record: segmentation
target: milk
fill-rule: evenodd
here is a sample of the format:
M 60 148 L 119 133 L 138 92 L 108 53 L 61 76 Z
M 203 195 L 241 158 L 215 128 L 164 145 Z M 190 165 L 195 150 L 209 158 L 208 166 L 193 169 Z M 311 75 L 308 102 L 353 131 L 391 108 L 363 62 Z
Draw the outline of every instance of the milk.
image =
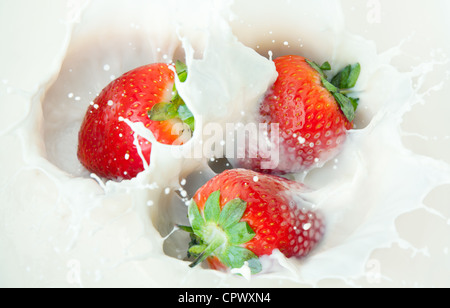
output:
M 1 108 L 11 115 L 0 127 L 1 150 L 0 209 L 1 285 L 97 287 L 123 286 L 130 287 L 176 287 L 399 286 L 449 285 L 450 213 L 446 209 L 450 179 L 449 159 L 424 155 L 411 138 L 419 135 L 419 142 L 435 140 L 413 129 L 420 124 L 429 104 L 442 105 L 441 101 L 428 99 L 448 88 L 448 76 L 435 81 L 435 71 L 448 66 L 448 55 L 439 51 L 426 60 L 401 70 L 392 64 L 407 52 L 402 42 L 380 52 L 375 42 L 349 32 L 345 25 L 344 12 L 352 12 L 352 7 L 333 1 L 160 1 L 113 1 L 71 2 L 55 10 L 48 23 L 56 22 L 58 34 L 51 43 L 52 60 L 42 60 L 53 65 L 40 66 L 23 81 L 10 69 L 0 79 Z M 250 122 L 260 99 L 277 76 L 270 58 L 293 53 L 309 57 L 319 63 L 328 60 L 336 71 L 349 63 L 360 62 L 363 70 L 355 91 L 361 99 L 355 129 L 350 131 L 343 152 L 322 167 L 289 177 L 306 184 L 313 191 L 302 196 L 324 213 L 327 221 L 327 233 L 321 245 L 306 259 L 286 259 L 280 252 L 262 258 L 264 271 L 251 277 L 190 267 L 185 259 L 189 238 L 174 226 L 186 222 L 186 202 L 220 167 L 205 156 L 204 146 L 210 136 L 207 129 L 212 124 L 225 128 L 228 123 Z M 177 82 L 177 89 L 198 121 L 193 138 L 185 145 L 176 148 L 154 143 L 150 166 L 135 179 L 118 183 L 104 180 L 86 171 L 76 159 L 77 131 L 87 107 L 106 84 L 129 69 L 152 62 L 170 62 L 176 59 L 186 60 L 190 75 L 185 83 Z M 153 138 L 141 125 L 123 119 L 139 135 Z M 450 140 L 448 123 L 442 136 L 436 137 L 441 146 Z M 369 13 L 377 7 L 372 5 L 362 11 Z M 416 121 L 405 121 L 420 112 Z M 35 51 L 36 59 L 45 52 Z M 149 18 L 148 12 L 155 12 L 155 18 Z M 378 18 L 372 11 L 371 22 Z

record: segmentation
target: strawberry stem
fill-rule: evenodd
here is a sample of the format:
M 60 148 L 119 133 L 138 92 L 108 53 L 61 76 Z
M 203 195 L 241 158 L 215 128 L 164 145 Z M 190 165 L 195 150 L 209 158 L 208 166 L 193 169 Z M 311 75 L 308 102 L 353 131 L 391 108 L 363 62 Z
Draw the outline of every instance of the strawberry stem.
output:
M 206 248 L 190 266 L 191 268 L 195 267 L 204 261 L 210 256 L 220 247 L 225 244 L 225 240 L 221 238 L 215 238 Z

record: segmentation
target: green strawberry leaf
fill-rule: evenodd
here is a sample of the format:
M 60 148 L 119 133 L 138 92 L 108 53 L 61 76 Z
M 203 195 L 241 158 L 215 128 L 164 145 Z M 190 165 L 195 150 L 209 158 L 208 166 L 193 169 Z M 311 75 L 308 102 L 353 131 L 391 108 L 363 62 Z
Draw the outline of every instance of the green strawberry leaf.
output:
M 205 231 L 206 227 L 206 223 L 204 219 L 200 213 L 199 209 L 196 203 L 192 200 L 192 201 L 188 208 L 188 214 L 191 225 L 193 230 L 195 234 L 201 238 L 204 234 L 202 233 Z
M 209 245 L 204 245 L 201 247 L 207 247 L 200 253 L 199 257 L 189 266 L 192 268 L 196 266 L 204 261 L 209 257 L 219 248 L 224 245 L 224 241 L 223 238 L 217 237 L 218 238 L 213 238 Z M 196 246 L 199 248 L 200 248 L 200 246 Z M 195 249 L 197 252 L 197 248 Z M 192 246 L 191 249 L 193 248 Z
M 196 258 L 200 255 L 199 254 L 206 249 L 206 247 L 200 237 L 199 237 L 193 233 L 193 229 L 191 228 L 190 227 L 191 231 L 185 230 L 190 233 L 191 242 L 189 244 L 188 252 L 187 254 L 189 258 L 193 257 Z
M 354 120 L 355 116 L 355 111 L 354 100 L 351 99 L 345 95 L 341 93 L 333 93 L 334 98 L 335 98 L 339 105 L 342 111 L 348 120 L 351 122 Z
M 320 74 L 323 87 L 329 91 L 332 94 L 346 118 L 351 122 L 355 119 L 355 115 L 358 105 L 359 99 L 350 97 L 345 94 L 349 91 L 344 91 L 353 88 L 356 84 L 361 72 L 361 67 L 359 63 L 347 66 L 332 78 L 331 82 L 327 80 L 327 76 L 322 72 L 325 70 L 331 70 L 331 65 L 326 61 L 320 68 L 317 63 L 307 60 L 305 60 L 308 64 Z
M 187 79 L 187 65 L 182 62 L 178 60 L 177 61 L 175 65 L 175 68 L 178 75 L 179 79 L 181 82 L 185 82 Z
M 184 123 L 188 125 L 192 133 L 195 129 L 195 119 L 194 117 L 190 117 L 190 118 L 184 120 Z
M 328 61 L 324 63 L 323 63 L 321 67 L 319 68 L 323 71 L 327 71 L 331 70 L 331 66 L 329 62 Z
M 321 80 L 323 85 L 329 92 L 334 93 L 339 92 L 339 89 L 331 83 L 324 78 L 323 79 L 323 76 Z
M 254 274 L 256 274 L 262 271 L 262 266 L 261 262 L 260 262 L 258 257 L 255 254 L 255 257 L 247 260 L 249 268 L 251 269 L 251 273 Z
M 357 64 L 347 66 L 342 70 L 335 76 L 332 78 L 331 83 L 337 87 L 337 88 L 344 89 L 350 89 L 354 87 L 355 87 L 361 71 L 361 67 L 359 63 L 355 63 Z
M 229 242 L 234 245 L 239 245 L 244 244 L 248 242 L 253 239 L 256 235 L 256 234 L 246 222 L 240 222 L 238 223 L 233 225 L 229 227 L 225 230 L 229 238 Z
M 356 98 L 348 97 L 350 100 L 352 104 L 355 111 L 356 111 L 359 105 L 359 98 Z
M 208 245 L 193 245 L 195 246 L 191 246 L 188 251 L 190 255 L 190 256 L 194 256 L 197 257 L 203 253 L 206 250 L 207 246 Z
M 174 83 L 173 90 L 173 95 L 170 102 L 164 102 L 154 105 L 152 109 L 148 113 L 149 118 L 153 121 L 164 121 L 177 118 L 181 120 L 190 127 L 191 131 L 195 131 L 195 120 L 193 115 L 179 94 L 176 88 L 176 86 Z M 177 61 L 175 65 L 176 71 L 181 82 L 186 82 L 188 74 L 186 65 L 180 61 Z
M 177 104 L 162 102 L 164 103 L 161 103 L 155 104 L 149 113 L 149 116 L 152 121 L 164 121 L 176 118 L 178 115 L 178 106 L 175 105 Z
M 227 203 L 224 207 L 220 215 L 218 223 L 224 229 L 226 229 L 231 226 L 237 223 L 241 220 L 246 209 L 247 203 L 240 199 L 234 199 Z
M 326 79 L 327 77 L 325 73 L 324 73 L 322 68 L 315 62 L 305 59 L 306 62 L 320 74 L 322 78 Z M 328 62 L 326 62 L 321 66 L 323 66 L 327 68 L 331 69 L 331 67 Z M 328 65 L 325 64 L 328 63 Z
M 177 225 L 177 227 L 181 230 L 189 233 L 193 233 L 194 231 L 192 227 L 188 226 Z
M 245 248 L 238 246 L 231 246 L 225 251 L 220 259 L 224 264 L 231 268 L 238 268 L 236 269 L 242 268 L 245 264 L 245 262 L 248 262 L 248 265 L 251 270 L 252 274 L 256 274 L 262 270 L 261 264 L 257 256 L 251 251 Z
M 205 204 L 204 211 L 205 218 L 206 222 L 215 222 L 217 223 L 219 219 L 221 209 L 220 208 L 220 191 L 216 191 L 210 195 Z
M 203 214 L 200 211 L 196 203 L 192 201 L 188 209 L 188 214 L 191 227 L 183 226 L 178 226 L 180 229 L 191 233 L 191 241 L 188 251 L 188 256 L 196 258 L 190 267 L 194 267 L 204 261 L 209 257 L 216 256 L 222 263 L 230 268 L 242 268 L 247 261 L 252 273 L 257 273 L 261 271 L 262 267 L 256 255 L 251 251 L 241 246 L 252 240 L 256 235 L 248 223 L 241 220 L 247 208 L 247 203 L 240 199 L 234 199 L 224 205 L 222 211 L 220 204 L 220 191 L 216 191 L 210 195 L 205 203 Z
M 185 104 L 181 104 L 183 105 L 180 105 L 177 111 L 178 113 L 178 117 L 185 123 L 190 127 L 191 131 L 194 131 L 195 129 L 195 119 L 192 113 L 189 109 Z

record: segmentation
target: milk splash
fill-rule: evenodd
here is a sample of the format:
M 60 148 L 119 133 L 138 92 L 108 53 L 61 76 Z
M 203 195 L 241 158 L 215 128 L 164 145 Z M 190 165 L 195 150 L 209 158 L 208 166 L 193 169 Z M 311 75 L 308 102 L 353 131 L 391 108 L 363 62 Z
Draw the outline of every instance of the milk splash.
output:
M 434 217 L 425 222 L 420 216 L 419 225 L 438 221 L 444 231 L 449 229 L 449 217 L 424 205 L 423 201 L 430 191 L 442 184 L 450 183 L 450 166 L 446 163 L 416 154 L 404 146 L 401 125 L 405 114 L 426 101 L 428 93 L 414 86 L 413 81 L 425 80 L 424 74 L 432 64 L 423 64 L 418 69 L 401 73 L 390 64 L 403 51 L 401 46 L 379 55 L 374 43 L 346 32 L 340 5 L 337 1 L 251 1 L 108 1 L 91 1 L 76 23 L 68 50 L 63 46 L 58 56 L 62 64 L 61 70 L 23 106 L 30 114 L 11 129 L 0 130 L 2 139 L 8 140 L 13 152 L 1 153 L 10 164 L 1 163 L 9 179 L 1 181 L 1 224 L 2 277 L 8 277 L 10 283 L 44 286 L 144 286 L 148 287 L 307 286 L 337 285 L 366 286 L 395 285 L 434 285 L 434 281 L 423 281 L 406 267 L 400 274 L 390 259 L 404 255 L 412 268 L 416 262 L 426 264 L 448 259 L 449 244 L 444 244 L 439 251 L 420 250 L 403 238 L 397 225 L 403 216 L 420 210 Z M 336 70 L 348 63 L 361 62 L 363 71 L 356 89 L 361 103 L 357 116 L 357 129 L 350 132 L 343 152 L 323 167 L 291 176 L 314 190 L 304 196 L 322 210 L 327 219 L 327 234 L 321 246 L 309 257 L 303 260 L 287 259 L 276 250 L 272 256 L 263 258 L 264 272 L 252 277 L 222 273 L 201 268 L 190 269 L 184 259 L 189 239 L 173 226 L 178 223 L 186 223 L 186 203 L 198 187 L 216 174 L 209 168 L 207 159 L 200 160 L 181 155 L 175 156 L 171 147 L 155 143 L 149 168 L 132 181 L 106 182 L 82 169 L 75 157 L 77 128 L 89 103 L 106 83 L 126 70 L 147 63 L 185 58 L 189 69 L 189 78 L 184 84 L 177 84 L 177 89 L 195 116 L 204 118 L 203 127 L 215 122 L 225 128 L 227 123 L 248 122 L 259 100 L 276 76 L 273 64 L 266 56 L 272 54 L 274 58 L 287 53 L 297 53 L 319 62 L 329 61 Z M 255 5 L 262 8 L 261 14 L 279 19 L 272 24 L 253 14 Z M 206 135 L 196 132 L 191 142 L 201 144 Z M 448 275 L 442 273 L 439 278 L 448 285 Z M 134 123 L 128 123 L 138 135 L 140 130 Z M 147 12 L 155 13 L 155 19 L 148 19 Z M 283 27 L 291 29 L 295 26 L 296 31 L 283 32 Z M 105 34 L 116 30 L 115 36 Z M 245 267 L 238 272 L 246 273 Z

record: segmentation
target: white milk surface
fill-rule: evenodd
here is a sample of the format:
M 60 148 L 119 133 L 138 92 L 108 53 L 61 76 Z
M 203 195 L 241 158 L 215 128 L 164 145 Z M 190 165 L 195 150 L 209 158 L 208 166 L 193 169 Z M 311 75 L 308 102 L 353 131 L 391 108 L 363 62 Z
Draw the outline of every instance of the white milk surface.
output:
M 0 287 L 369 287 L 450 287 L 450 103 L 450 25 L 447 19 L 450 9 L 449 1 L 409 1 L 407 8 L 404 1 L 317 0 L 151 1 L 91 0 L 50 1 L 8 0 L 0 3 L 0 36 L 3 42 L 0 52 Z M 189 238 L 173 227 L 178 223 L 186 223 L 186 200 L 214 174 L 206 159 L 190 159 L 208 138 L 207 124 L 245 122 L 251 120 L 258 102 L 277 76 L 270 58 L 296 53 L 321 63 L 328 59 L 335 71 L 350 63 L 360 62 L 363 70 L 354 93 L 361 97 L 355 129 L 350 132 L 342 153 L 325 165 L 291 177 L 314 189 L 304 196 L 327 216 L 327 233 L 322 243 L 307 259 L 287 259 L 278 252 L 263 258 L 264 271 L 252 277 L 223 273 L 202 268 L 190 269 L 184 259 Z M 155 144 L 149 168 L 132 181 L 107 182 L 85 171 L 76 159 L 78 130 L 87 107 L 104 86 L 123 73 L 138 66 L 155 62 L 169 62 L 176 59 L 185 60 L 189 70 L 188 81 L 177 84 L 179 92 L 198 120 L 195 135 L 187 145 L 176 148 Z M 122 119 L 139 135 L 153 138 L 141 125 Z

